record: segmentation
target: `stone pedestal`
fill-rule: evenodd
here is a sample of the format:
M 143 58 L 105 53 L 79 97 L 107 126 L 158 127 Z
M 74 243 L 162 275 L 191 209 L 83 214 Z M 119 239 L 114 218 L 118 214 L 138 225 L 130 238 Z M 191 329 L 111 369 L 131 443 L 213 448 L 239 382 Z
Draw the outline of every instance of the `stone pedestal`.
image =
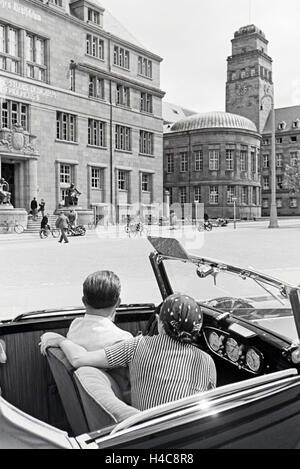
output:
M 26 210 L 22 208 L 14 208 L 12 205 L 8 204 L 2 204 L 4 205 L 0 205 L 0 224 L 7 222 L 9 225 L 9 231 L 13 231 L 13 226 L 17 223 L 21 224 L 26 230 L 27 226 L 27 223 L 28 215 Z
M 69 206 L 71 207 L 60 208 L 55 211 L 55 214 L 58 215 L 62 213 L 62 212 L 66 214 L 68 217 L 68 215 L 72 209 L 76 212 L 77 212 L 78 216 L 77 224 L 80 225 L 88 225 L 88 224 L 93 222 L 94 220 L 94 214 L 93 210 L 84 209 L 81 207 L 73 206 Z

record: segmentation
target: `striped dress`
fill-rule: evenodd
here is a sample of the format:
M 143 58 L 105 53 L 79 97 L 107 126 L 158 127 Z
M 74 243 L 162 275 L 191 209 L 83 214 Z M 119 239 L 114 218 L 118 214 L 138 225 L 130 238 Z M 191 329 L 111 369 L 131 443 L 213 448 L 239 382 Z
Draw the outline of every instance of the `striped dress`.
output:
M 216 370 L 214 362 L 209 355 L 191 344 L 184 344 L 176 341 L 164 334 L 154 336 L 139 336 L 105 348 L 106 357 L 110 368 L 129 366 L 131 385 L 131 393 L 132 405 L 139 410 L 143 410 L 214 388 L 216 384 Z

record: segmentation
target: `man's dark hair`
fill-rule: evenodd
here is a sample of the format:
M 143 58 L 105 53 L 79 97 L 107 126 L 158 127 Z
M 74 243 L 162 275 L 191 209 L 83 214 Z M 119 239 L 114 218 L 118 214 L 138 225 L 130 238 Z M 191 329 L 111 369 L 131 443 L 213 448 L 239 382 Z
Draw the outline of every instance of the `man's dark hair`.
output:
M 119 299 L 121 290 L 121 286 L 119 277 L 111 271 L 97 271 L 87 277 L 83 284 L 83 294 L 85 303 L 95 309 L 102 309 L 112 307 L 116 305 Z

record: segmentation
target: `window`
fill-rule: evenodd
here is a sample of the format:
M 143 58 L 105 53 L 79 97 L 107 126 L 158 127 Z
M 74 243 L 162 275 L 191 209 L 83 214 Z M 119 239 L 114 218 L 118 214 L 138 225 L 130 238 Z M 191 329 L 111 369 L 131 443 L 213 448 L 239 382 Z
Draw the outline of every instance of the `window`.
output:
M 300 127 L 300 121 L 298 118 L 295 122 L 294 120 L 292 127 L 297 129 L 298 128 Z
M 298 165 L 298 152 L 291 152 L 290 155 L 290 162 L 291 166 L 295 166 L 294 167 Z
M 98 77 L 93 75 L 89 75 L 89 97 L 97 98 L 100 99 L 104 99 L 105 95 L 104 86 L 104 79 Z
M 90 34 L 87 34 L 86 39 L 86 53 L 91 56 L 99 59 L 104 60 L 104 41 L 98 37 Z
M 264 178 L 263 176 L 263 189 L 265 190 L 269 190 L 270 186 L 269 185 L 269 177 L 265 176 Z
M 279 137 L 281 138 L 276 138 L 276 143 L 278 144 L 282 144 L 283 142 L 283 138 Z
M 101 121 L 92 119 L 88 119 L 88 144 L 94 146 L 105 147 L 106 142 L 105 133 L 106 127 L 106 123 Z
M 141 94 L 141 98 L 140 107 L 141 112 L 153 113 L 153 98 L 151 94 L 142 92 Z
M 72 142 L 76 142 L 76 116 L 74 115 L 61 112 L 60 113 L 58 110 L 56 119 L 57 123 L 57 132 L 56 136 L 58 140 L 68 141 Z
M 187 172 L 188 170 L 188 156 L 187 152 L 181 152 L 180 155 L 180 172 Z
M 253 187 L 251 186 L 249 187 L 248 188 L 248 201 L 249 205 L 253 204 L 254 202 L 254 198 Z
M 152 78 L 152 61 L 144 57 L 140 56 L 138 58 L 138 74 L 142 75 L 149 78 Z
M 118 173 L 118 190 L 121 191 L 127 191 L 128 189 L 128 173 L 127 171 L 119 170 Z
M 248 188 L 247 186 L 243 186 L 241 191 L 241 202 L 242 204 L 247 205 L 248 201 Z
M 247 171 L 247 151 L 245 150 L 241 150 L 240 155 L 240 171 Z
M 201 203 L 201 187 L 199 186 L 194 188 L 194 202 Z
M 265 169 L 269 168 L 269 156 L 268 154 L 264 154 L 263 157 L 263 168 Z
M 130 151 L 131 151 L 131 128 L 119 125 L 116 125 L 115 130 L 115 147 L 117 150 Z
M 210 204 L 218 204 L 219 200 L 219 194 L 218 187 L 216 186 L 210 186 L 209 200 Z
M 256 151 L 254 147 L 253 149 L 252 147 L 250 156 L 251 158 L 251 165 L 252 173 L 257 173 L 257 164 Z
M 75 91 L 75 69 L 76 68 L 72 67 L 70 69 L 70 89 L 71 91 Z
M 255 67 L 251 67 L 250 70 L 250 76 L 253 77 L 256 75 L 256 71 Z
M 283 176 L 281 175 L 277 175 L 276 177 L 277 185 L 277 189 L 280 190 L 282 189 L 283 180 Z
M 289 204 L 290 208 L 297 208 L 298 204 L 297 198 L 293 197 L 294 198 L 290 198 Z
M 209 153 L 209 170 L 218 171 L 219 169 L 219 150 L 210 150 Z
M 62 7 L 62 0 L 49 0 L 51 4 L 53 4 L 57 6 Z
M 276 202 L 277 208 L 282 208 L 283 204 L 282 203 L 282 199 L 277 199 Z
M 227 189 L 227 202 L 228 204 L 232 204 L 233 203 L 233 199 L 235 196 L 235 186 L 228 186 Z
M 0 104 L 1 106 L 1 111 L 0 120 L 1 128 L 8 128 L 10 129 L 17 124 L 20 124 L 24 130 L 29 131 L 29 105 L 13 101 L 2 99 Z
M 71 182 L 71 165 L 63 164 L 61 164 L 60 167 L 60 183 L 63 184 L 70 184 Z
M 269 200 L 267 199 L 263 199 L 262 202 L 262 207 L 265 208 L 269 208 Z
M 19 30 L 12 27 L 8 25 L 0 24 L 0 68 L 9 72 L 20 74 L 20 62 L 19 39 Z
M 269 145 L 270 144 L 270 140 L 266 138 L 267 139 L 263 139 L 262 141 L 262 145 Z
M 124 48 L 118 46 L 114 46 L 114 65 L 116 65 L 123 68 L 128 69 L 130 68 L 130 55 L 129 51 L 124 49 Z
M 195 172 L 196 171 L 203 171 L 203 152 L 202 150 L 198 150 L 194 152 Z
M 119 84 L 117 84 L 116 89 L 116 102 L 118 105 L 122 105 L 128 107 L 130 106 L 130 88 Z
M 153 141 L 154 137 L 153 133 L 141 130 L 140 133 L 140 142 L 139 146 L 140 150 L 140 153 L 144 154 L 153 155 L 154 150 L 153 147 Z
M 179 189 L 180 199 L 180 203 L 183 204 L 187 203 L 187 191 L 186 187 L 182 187 Z
M 39 37 L 30 33 L 26 33 L 25 42 L 26 73 L 26 77 L 42 81 L 46 81 L 46 76 L 47 66 L 46 68 L 45 45 L 46 41 Z
M 286 127 L 286 122 L 283 121 L 278 124 L 278 129 L 280 130 L 284 130 Z
M 151 184 L 150 179 L 151 181 L 151 175 L 146 173 L 142 173 L 141 184 L 141 188 L 142 192 L 150 192 L 151 190 Z
M 233 164 L 234 166 L 234 150 L 228 149 L 226 149 L 226 170 L 232 170 L 234 169 Z
M 244 70 L 241 70 L 241 79 L 247 78 L 246 77 L 246 70 L 242 69 Z
M 172 174 L 170 173 L 174 173 L 174 154 L 172 153 L 168 154 L 167 155 L 167 173 Z
M 283 154 L 279 153 L 277 154 L 276 155 L 276 167 L 278 168 L 282 168 L 283 166 Z
M 100 13 L 97 11 L 91 8 L 88 8 L 88 21 L 90 21 L 98 25 L 100 25 Z
M 290 139 L 292 143 L 297 142 L 297 136 L 291 136 Z
M 101 181 L 101 168 L 92 167 L 91 170 L 91 188 L 94 189 L 101 189 L 102 186 Z

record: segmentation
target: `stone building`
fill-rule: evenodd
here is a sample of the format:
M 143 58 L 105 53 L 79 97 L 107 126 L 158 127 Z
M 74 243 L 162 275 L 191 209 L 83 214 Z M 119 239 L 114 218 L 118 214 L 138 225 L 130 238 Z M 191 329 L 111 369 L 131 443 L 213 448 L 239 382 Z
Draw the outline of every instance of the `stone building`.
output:
M 234 217 L 234 203 L 238 200 L 236 216 L 243 218 L 255 218 L 261 216 L 260 205 L 260 187 L 259 160 L 260 136 L 253 122 L 241 116 L 223 112 L 212 112 L 203 114 L 196 114 L 174 123 L 164 134 L 164 187 L 170 192 L 170 204 L 191 204 L 204 203 L 206 212 L 213 218 L 222 217 Z
M 232 198 L 236 199 L 237 216 L 243 218 L 253 218 L 261 215 L 269 217 L 271 200 L 271 111 L 274 104 L 274 87 L 272 73 L 272 59 L 268 54 L 268 42 L 263 32 L 254 25 L 242 27 L 235 33 L 232 42 L 232 53 L 227 60 L 226 105 L 226 113 L 212 113 L 189 116 L 191 112 L 164 102 L 163 114 L 165 123 L 164 146 L 164 187 L 170 191 L 172 203 L 191 202 L 198 200 L 203 202 L 211 216 L 233 216 Z M 275 110 L 276 130 L 276 152 L 277 210 L 279 215 L 300 215 L 300 195 L 284 190 L 282 186 L 286 164 L 295 165 L 299 163 L 300 140 L 300 105 Z M 214 158 L 218 159 L 217 170 L 212 170 Z M 237 115 L 245 118 L 242 129 Z M 241 171 L 241 167 L 245 167 L 247 171 Z M 233 170 L 225 169 L 232 165 Z M 186 171 L 181 170 L 186 164 Z M 201 170 L 194 170 L 197 165 Z
M 144 48 L 122 25 L 96 2 L 84 0 L 6 0 L 0 2 L 0 156 L 2 176 L 9 182 L 14 206 L 29 209 L 31 197 L 45 198 L 48 211 L 54 211 L 63 204 L 67 189 L 72 181 L 81 193 L 79 204 L 84 210 L 93 208 L 100 218 L 111 204 L 116 207 L 116 219 L 122 219 L 134 204 L 140 203 L 146 211 L 151 211 L 153 204 L 163 202 L 162 162 L 163 133 L 161 100 L 164 95 L 160 88 L 160 57 Z

